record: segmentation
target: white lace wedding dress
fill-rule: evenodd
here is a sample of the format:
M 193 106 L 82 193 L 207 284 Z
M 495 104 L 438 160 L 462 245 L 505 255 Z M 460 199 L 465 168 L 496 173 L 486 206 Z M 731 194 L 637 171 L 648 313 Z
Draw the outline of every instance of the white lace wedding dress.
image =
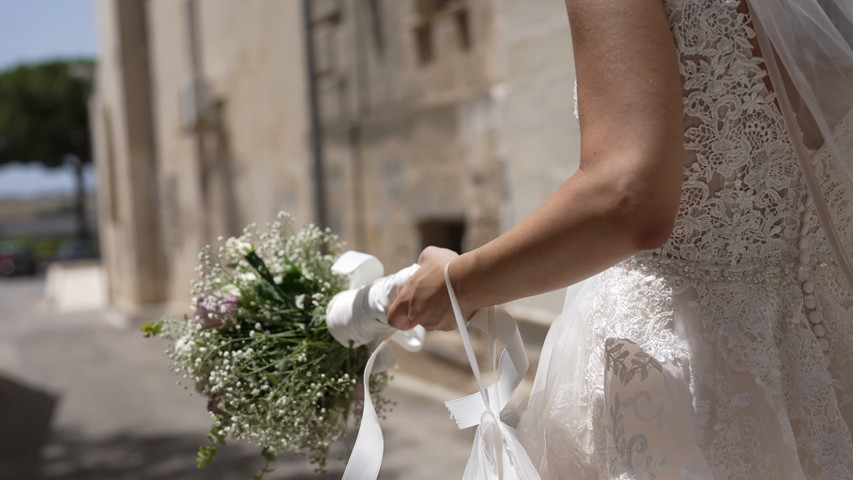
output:
M 799 166 L 772 94 L 765 85 L 761 59 L 754 57 L 749 15 L 738 13 L 738 0 L 664 0 L 677 46 L 684 89 L 686 155 L 684 169 L 682 203 L 672 238 L 664 247 L 635 257 L 569 290 L 565 310 L 552 326 L 543 351 L 533 394 L 517 430 L 534 463 L 545 479 L 853 479 L 853 297 L 835 265 L 800 176 Z M 829 198 L 830 206 L 845 215 L 853 229 L 853 199 L 837 188 Z M 840 146 L 853 154 L 853 121 L 850 114 L 836 130 Z M 822 169 L 823 182 L 831 182 L 832 173 Z

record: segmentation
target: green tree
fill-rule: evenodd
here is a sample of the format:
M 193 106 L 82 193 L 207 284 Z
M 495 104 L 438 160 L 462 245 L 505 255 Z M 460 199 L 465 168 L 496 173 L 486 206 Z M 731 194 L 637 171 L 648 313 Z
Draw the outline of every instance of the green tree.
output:
M 91 146 L 87 106 L 94 63 L 90 60 L 57 60 L 38 64 L 21 65 L 0 73 L 0 166 L 14 162 L 37 162 L 51 168 L 70 165 L 75 169 L 77 203 L 76 208 L 80 237 L 89 236 L 85 220 L 85 195 L 83 183 L 83 166 L 91 161 Z

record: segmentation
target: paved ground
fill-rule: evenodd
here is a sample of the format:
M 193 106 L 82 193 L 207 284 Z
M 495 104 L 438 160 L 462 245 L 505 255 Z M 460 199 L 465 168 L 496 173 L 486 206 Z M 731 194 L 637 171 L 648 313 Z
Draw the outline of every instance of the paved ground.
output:
M 115 329 L 104 312 L 56 315 L 42 301 L 43 283 L 41 279 L 0 279 L 0 425 L 0 452 L 14 450 L 26 451 L 29 443 L 47 442 L 41 453 L 40 478 L 29 472 L 10 473 L 8 454 L 0 454 L 0 480 L 39 478 L 46 480 L 143 480 L 248 479 L 260 465 L 256 449 L 243 445 L 228 446 L 210 469 L 197 471 L 194 459 L 198 443 L 204 443 L 209 421 L 202 398 L 188 396 L 168 369 L 162 342 L 145 339 L 136 331 Z M 460 479 L 470 449 L 473 431 L 458 432 L 442 404 L 419 391 L 413 391 L 411 382 L 402 377 L 390 394 L 399 404 L 384 423 L 386 446 L 381 479 Z M 278 460 L 275 473 L 268 475 L 269 480 L 290 479 L 341 478 L 343 461 L 334 461 L 327 476 L 314 475 L 309 462 L 295 457 Z M 352 438 L 336 447 L 332 457 L 343 458 L 352 442 Z M 49 430 L 40 435 L 40 425 L 49 425 Z

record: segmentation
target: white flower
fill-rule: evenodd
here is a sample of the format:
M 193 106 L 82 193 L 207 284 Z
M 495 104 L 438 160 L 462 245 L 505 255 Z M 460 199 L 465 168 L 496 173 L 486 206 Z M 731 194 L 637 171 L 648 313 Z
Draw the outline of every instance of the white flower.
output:
M 300 294 L 295 297 L 295 304 L 298 309 L 304 309 L 305 298 L 305 294 Z
M 240 282 L 245 284 L 249 284 L 254 283 L 258 280 L 258 276 L 252 272 L 247 272 L 239 274 L 234 277 Z
M 221 292 L 224 294 L 229 295 L 240 298 L 240 290 L 236 285 L 232 284 L 226 284 L 221 288 Z
M 232 256 L 244 256 L 254 250 L 254 248 L 252 244 L 238 238 L 233 237 L 229 237 L 225 244 L 225 248 L 227 253 Z
M 175 353 L 179 355 L 183 355 L 189 353 L 193 345 L 193 342 L 190 335 L 184 335 L 177 340 L 174 347 Z

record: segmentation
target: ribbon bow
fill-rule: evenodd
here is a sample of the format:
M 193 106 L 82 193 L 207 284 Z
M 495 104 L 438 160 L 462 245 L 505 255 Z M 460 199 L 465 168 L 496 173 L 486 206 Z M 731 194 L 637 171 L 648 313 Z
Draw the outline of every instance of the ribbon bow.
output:
M 505 343 L 505 350 L 500 356 L 495 383 L 488 388 L 484 386 L 481 373 L 456 296 L 449 277 L 449 262 L 444 269 L 445 281 L 458 327 L 468 360 L 478 384 L 480 392 L 445 403 L 460 429 L 478 425 L 471 454 L 463 476 L 463 480 L 539 480 L 540 476 L 512 428 L 501 420 L 500 412 L 505 406 L 528 370 L 529 363 L 516 322 L 506 311 L 497 307 L 491 307 L 478 311 L 469 323 L 485 331 L 489 335 L 493 366 L 495 362 L 495 339 Z
M 387 325 L 387 309 L 391 301 L 419 267 L 414 265 L 383 278 L 384 268 L 380 261 L 371 255 L 350 251 L 341 256 L 332 267 L 333 272 L 350 275 L 349 290 L 337 295 L 328 306 L 327 325 L 334 338 L 345 345 L 376 345 L 366 365 L 364 375 L 364 410 L 359 431 L 342 480 L 377 480 L 383 456 L 384 440 L 369 390 L 369 379 L 378 360 L 381 368 L 387 368 L 393 363 L 386 345 L 393 340 L 409 351 L 420 351 L 426 332 L 421 325 L 407 331 L 399 331 Z M 530 367 L 515 320 L 503 309 L 492 307 L 478 311 L 469 322 L 489 334 L 493 366 L 495 362 L 495 341 L 499 340 L 506 345 L 497 366 L 497 378 L 494 384 L 485 388 L 471 341 L 445 266 L 445 278 L 451 302 L 468 359 L 480 389 L 477 393 L 445 403 L 460 430 L 479 425 L 463 480 L 539 480 L 539 476 L 512 428 L 500 419 L 500 413 Z

